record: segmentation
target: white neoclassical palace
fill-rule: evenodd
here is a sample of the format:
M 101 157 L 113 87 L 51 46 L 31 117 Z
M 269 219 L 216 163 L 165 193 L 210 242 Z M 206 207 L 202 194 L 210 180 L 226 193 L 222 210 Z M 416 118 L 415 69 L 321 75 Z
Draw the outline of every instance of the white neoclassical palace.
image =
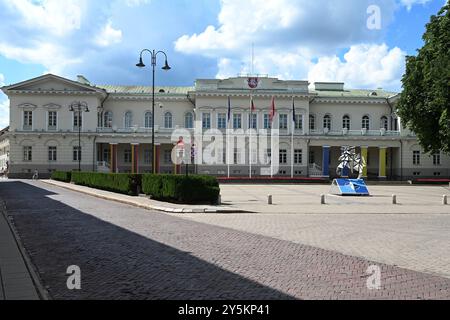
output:
M 214 129 L 225 132 L 228 125 L 237 130 L 278 128 L 280 133 L 278 176 L 311 177 L 330 177 L 334 176 L 341 146 L 355 146 L 368 163 L 364 175 L 371 179 L 409 179 L 413 177 L 449 177 L 450 158 L 442 154 L 427 155 L 423 153 L 414 134 L 402 126 L 394 111 L 398 94 L 380 90 L 353 90 L 346 88 L 343 83 L 316 83 L 311 86 L 307 81 L 282 81 L 275 78 L 259 77 L 250 89 L 248 76 L 220 80 L 196 80 L 194 87 L 158 87 L 156 91 L 155 124 L 155 171 L 162 173 L 183 172 L 184 168 L 172 164 L 172 152 L 174 145 L 172 134 L 176 129 L 185 129 L 192 133 L 196 122 L 205 130 Z M 0 133 L 0 166 L 2 171 L 8 170 L 10 177 L 28 177 L 37 169 L 42 177 L 56 170 L 76 170 L 80 160 L 83 171 L 131 172 L 142 173 L 151 171 L 152 161 L 151 143 L 152 139 L 152 87 L 133 86 L 94 85 L 81 76 L 75 81 L 49 74 L 33 79 L 3 87 L 3 92 L 10 98 L 10 126 Z M 198 164 L 193 168 L 199 173 L 221 176 L 244 177 L 260 175 L 264 166 L 253 157 L 234 148 L 230 157 L 223 155 L 223 160 L 213 164 Z M 75 101 L 83 101 L 88 107 L 90 112 L 73 112 L 68 107 Z M 276 102 L 276 114 L 271 123 L 270 112 L 273 97 Z M 251 111 L 250 103 L 252 96 L 256 110 Z M 293 100 L 295 104 L 295 123 L 293 113 Z M 269 147 L 266 154 L 272 153 Z

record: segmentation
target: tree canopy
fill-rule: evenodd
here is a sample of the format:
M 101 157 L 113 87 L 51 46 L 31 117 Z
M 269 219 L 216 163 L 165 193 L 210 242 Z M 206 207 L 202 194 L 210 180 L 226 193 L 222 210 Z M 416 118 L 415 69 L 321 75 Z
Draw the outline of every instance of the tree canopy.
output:
M 424 45 L 418 52 L 417 56 L 407 56 L 406 61 L 406 72 L 402 78 L 403 88 L 398 104 L 398 114 L 401 118 L 403 125 L 412 130 L 417 136 L 423 149 L 428 153 L 434 153 L 440 150 L 450 155 L 450 11 L 450 6 L 448 2 L 437 14 L 432 16 L 430 21 L 427 25 L 425 34 L 423 35 Z

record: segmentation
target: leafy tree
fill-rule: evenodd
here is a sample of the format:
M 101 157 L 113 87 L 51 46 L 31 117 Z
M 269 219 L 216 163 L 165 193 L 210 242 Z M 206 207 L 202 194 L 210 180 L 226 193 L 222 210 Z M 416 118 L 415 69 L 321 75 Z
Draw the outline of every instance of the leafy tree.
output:
M 446 3 L 436 16 L 432 16 L 426 27 L 426 31 L 423 37 L 425 44 L 418 52 L 417 56 L 408 56 L 406 60 L 406 72 L 402 79 L 403 85 L 403 91 L 398 102 L 398 113 L 405 125 L 415 132 L 425 152 L 432 153 L 442 151 L 450 155 L 450 11 L 450 3 Z

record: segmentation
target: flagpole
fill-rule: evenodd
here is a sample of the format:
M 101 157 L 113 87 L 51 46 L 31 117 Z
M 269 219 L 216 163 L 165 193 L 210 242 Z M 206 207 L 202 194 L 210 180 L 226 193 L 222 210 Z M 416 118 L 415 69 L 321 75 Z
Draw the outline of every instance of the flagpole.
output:
M 253 91 L 251 91 L 250 96 L 250 108 L 251 112 L 250 112 L 249 131 L 250 131 L 249 134 L 249 178 L 252 179 L 252 138 L 253 118 Z
M 230 133 L 229 135 L 230 127 L 230 117 L 231 119 L 230 110 L 231 106 L 230 97 L 228 97 L 228 104 L 227 123 L 227 134 L 226 132 L 227 138 L 227 146 L 226 150 L 227 156 L 227 173 L 229 179 L 230 177 L 230 149 L 229 151 L 230 143 L 229 139 Z

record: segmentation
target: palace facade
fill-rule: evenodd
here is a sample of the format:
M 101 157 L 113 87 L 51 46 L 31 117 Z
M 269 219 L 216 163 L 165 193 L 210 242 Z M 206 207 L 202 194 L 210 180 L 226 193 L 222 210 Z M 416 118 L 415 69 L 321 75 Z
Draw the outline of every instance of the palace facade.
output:
M 368 164 L 363 175 L 370 179 L 403 180 L 420 177 L 450 177 L 450 158 L 442 153 L 432 155 L 424 154 L 414 134 L 402 125 L 395 112 L 398 94 L 380 90 L 353 90 L 345 88 L 344 83 L 316 83 L 312 86 L 306 81 L 282 81 L 275 78 L 261 77 L 249 84 L 248 76 L 220 80 L 196 80 L 194 87 L 160 87 L 156 88 L 155 125 L 155 170 L 161 173 L 182 173 L 186 168 L 173 165 L 172 156 L 174 146 L 173 133 L 177 128 L 193 134 L 196 122 L 205 130 L 226 131 L 228 124 L 235 130 L 278 128 L 280 136 L 279 149 L 279 170 L 276 176 L 313 177 L 334 177 L 342 146 L 356 146 Z M 3 92 L 10 98 L 10 127 L 0 132 L 0 171 L 8 171 L 9 178 L 28 178 L 37 169 L 41 178 L 56 170 L 77 170 L 80 161 L 82 171 L 151 173 L 152 159 L 151 145 L 152 137 L 152 87 L 137 86 L 94 85 L 82 76 L 75 81 L 49 74 L 34 79 L 3 87 Z M 246 177 L 260 175 L 267 166 L 260 163 L 248 153 L 233 148 L 230 167 L 225 164 L 227 156 L 222 154 L 223 161 L 212 164 L 198 164 L 190 168 L 198 173 L 221 176 Z M 68 107 L 75 101 L 81 101 L 88 106 L 90 112 L 74 112 Z M 272 98 L 276 100 L 276 115 L 272 123 L 269 118 Z M 252 96 L 256 110 L 251 111 L 250 103 Z M 293 99 L 295 104 L 295 123 L 293 112 Z M 229 101 L 232 113 L 228 114 Z M 270 155 L 270 146 L 266 151 Z

